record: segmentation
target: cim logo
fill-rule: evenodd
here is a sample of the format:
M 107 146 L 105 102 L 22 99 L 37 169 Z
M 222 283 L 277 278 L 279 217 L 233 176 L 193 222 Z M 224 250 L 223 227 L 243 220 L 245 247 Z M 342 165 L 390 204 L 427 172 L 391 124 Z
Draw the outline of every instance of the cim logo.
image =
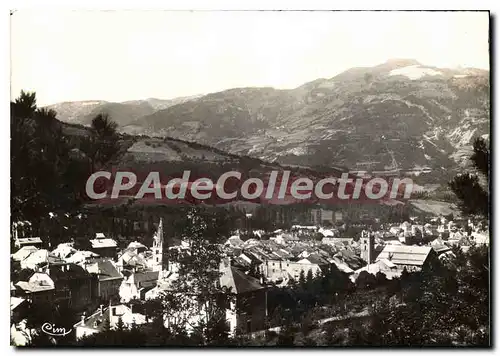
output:
M 62 327 L 56 327 L 55 324 L 48 323 L 44 323 L 42 326 L 41 330 L 45 333 L 52 336 L 64 336 L 69 334 L 72 330 L 73 329 L 66 331 L 66 328 Z

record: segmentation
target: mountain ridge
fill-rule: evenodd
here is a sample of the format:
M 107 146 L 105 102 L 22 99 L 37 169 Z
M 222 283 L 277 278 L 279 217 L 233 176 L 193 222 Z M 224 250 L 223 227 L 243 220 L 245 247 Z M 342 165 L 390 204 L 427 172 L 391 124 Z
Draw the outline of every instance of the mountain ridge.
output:
M 379 171 L 400 169 L 417 171 L 457 169 L 466 165 L 473 137 L 489 135 L 489 71 L 469 68 L 450 69 L 423 65 L 412 59 L 393 59 L 373 67 L 351 68 L 329 79 L 321 78 L 303 84 L 293 89 L 255 88 L 251 87 L 235 88 L 168 103 L 153 110 L 138 101 L 125 102 L 124 114 L 117 110 L 110 117 L 118 122 L 120 131 L 130 134 L 180 138 L 212 146 L 227 152 L 242 154 L 272 162 L 309 166 L 319 165 L 324 166 L 334 165 L 349 166 L 354 171 Z M 94 111 L 82 117 L 88 118 Z M 125 106 L 136 105 L 134 109 Z

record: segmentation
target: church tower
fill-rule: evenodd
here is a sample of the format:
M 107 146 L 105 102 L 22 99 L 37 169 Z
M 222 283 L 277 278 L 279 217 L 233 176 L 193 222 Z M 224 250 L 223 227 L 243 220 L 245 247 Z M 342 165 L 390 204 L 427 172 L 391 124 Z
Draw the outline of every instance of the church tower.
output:
M 374 262 L 374 234 L 368 231 L 364 230 L 363 229 L 360 241 L 361 245 L 361 258 L 367 262 L 367 264 L 370 264 Z
M 152 250 L 154 262 L 153 270 L 162 273 L 163 267 L 163 260 L 164 244 L 163 221 L 160 217 L 160 222 L 157 231 L 154 236 L 153 246 Z

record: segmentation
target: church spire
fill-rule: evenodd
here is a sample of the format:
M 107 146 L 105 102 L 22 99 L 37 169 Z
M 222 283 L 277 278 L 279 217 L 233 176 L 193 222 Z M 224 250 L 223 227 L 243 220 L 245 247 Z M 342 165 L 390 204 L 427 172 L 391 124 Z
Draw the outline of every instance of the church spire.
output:
M 163 238 L 164 240 L 163 231 L 163 220 L 161 217 L 160 220 L 158 228 L 154 238 L 155 247 L 161 247 L 163 244 Z
M 163 261 L 163 256 L 165 247 L 164 242 L 163 219 L 161 217 L 159 223 L 158 228 L 154 236 L 153 249 L 152 248 L 153 253 L 153 257 L 155 265 L 154 264 L 153 270 L 159 272 L 159 279 L 161 279 L 163 272 L 164 262 L 167 262 L 167 269 L 168 267 L 168 261 Z

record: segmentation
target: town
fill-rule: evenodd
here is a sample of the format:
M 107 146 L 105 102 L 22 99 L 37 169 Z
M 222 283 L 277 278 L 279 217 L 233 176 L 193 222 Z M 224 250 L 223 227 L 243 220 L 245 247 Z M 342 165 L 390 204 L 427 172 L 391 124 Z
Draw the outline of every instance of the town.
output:
M 458 250 L 466 253 L 472 246 L 489 246 L 489 229 L 479 220 L 438 216 L 425 219 L 413 217 L 401 223 L 378 224 L 376 229 L 366 224 L 360 227 L 356 236 L 345 237 L 346 226 L 341 212 L 322 208 L 309 209 L 309 225 L 292 225 L 288 228 L 267 231 L 245 227 L 234 230 L 229 238 L 216 245 L 220 255 L 216 285 L 227 289 L 231 301 L 225 305 L 225 321 L 229 337 L 241 335 L 254 336 L 267 330 L 279 330 L 282 320 L 271 322 L 273 311 L 270 304 L 276 304 L 277 292 L 292 288 L 297 284 L 326 274 L 333 269 L 344 275 L 348 282 L 356 287 L 400 279 L 402 274 L 421 271 L 446 262 Z M 192 240 L 186 239 L 175 245 L 165 233 L 163 218 L 154 223 L 155 232 L 150 247 L 138 241 L 132 241 L 124 248 L 119 248 L 116 239 L 101 232 L 95 234 L 86 250 L 78 249 L 74 240 L 68 240 L 50 249 L 41 238 L 30 236 L 29 222 L 14 223 L 13 240 L 15 248 L 11 256 L 15 279 L 11 280 L 11 328 L 13 341 L 18 345 L 26 345 L 32 342 L 34 326 L 25 319 L 32 317 L 32 306 L 55 305 L 62 306 L 78 313 L 78 321 L 71 325 L 71 337 L 76 342 L 91 335 L 118 328 L 136 328 L 151 321 L 143 306 L 148 302 L 162 300 L 170 293 L 176 293 L 176 283 L 179 278 L 183 254 L 190 254 Z M 165 329 L 182 319 L 182 326 L 188 334 L 206 317 L 203 308 L 193 314 L 182 310 L 162 314 L 161 319 Z M 322 320 L 334 319 L 346 314 L 332 309 Z M 58 320 L 44 320 L 58 325 Z M 162 308 L 152 312 L 157 315 Z
M 70 347 L 236 347 L 387 347 L 491 347 L 492 341 L 491 180 L 491 13 L 487 11 L 131 11 L 38 11 L 11 10 L 10 133 L 10 247 L 10 345 L 23 348 Z

